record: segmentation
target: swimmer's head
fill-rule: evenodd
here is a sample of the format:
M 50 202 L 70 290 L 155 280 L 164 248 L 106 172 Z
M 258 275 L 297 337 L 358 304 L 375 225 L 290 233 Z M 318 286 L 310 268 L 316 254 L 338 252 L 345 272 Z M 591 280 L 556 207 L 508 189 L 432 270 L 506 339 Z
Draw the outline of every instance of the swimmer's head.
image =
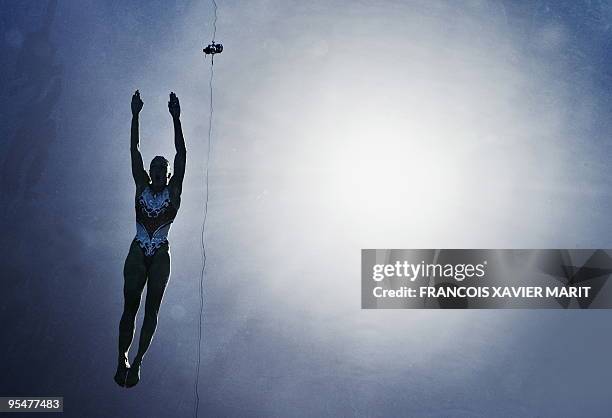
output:
M 150 164 L 150 168 L 149 173 L 151 181 L 152 187 L 158 189 L 162 188 L 168 184 L 168 180 L 171 176 L 169 167 L 169 163 L 167 159 L 162 156 L 157 156 L 153 158 Z

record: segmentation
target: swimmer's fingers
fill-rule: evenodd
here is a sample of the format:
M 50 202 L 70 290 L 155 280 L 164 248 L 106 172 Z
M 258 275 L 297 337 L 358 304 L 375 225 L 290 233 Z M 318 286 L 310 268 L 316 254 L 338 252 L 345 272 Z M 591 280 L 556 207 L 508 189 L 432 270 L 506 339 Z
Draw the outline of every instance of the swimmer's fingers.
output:
M 131 107 L 133 115 L 134 114 L 138 114 L 141 110 L 143 106 L 143 102 L 140 96 L 140 94 L 139 90 L 136 90 L 132 98 Z

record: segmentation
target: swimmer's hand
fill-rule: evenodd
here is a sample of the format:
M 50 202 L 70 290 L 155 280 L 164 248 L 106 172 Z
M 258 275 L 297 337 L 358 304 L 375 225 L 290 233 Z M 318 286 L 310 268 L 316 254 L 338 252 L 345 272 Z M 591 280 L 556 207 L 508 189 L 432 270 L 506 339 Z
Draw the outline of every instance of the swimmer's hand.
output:
M 136 90 L 132 98 L 131 104 L 131 108 L 133 116 L 138 116 L 138 115 L 142 109 L 143 105 L 143 101 L 141 100 L 139 90 Z
M 178 119 L 180 116 L 180 106 L 178 98 L 173 91 L 170 94 L 170 99 L 168 103 L 168 105 L 169 111 L 173 118 L 174 119 Z

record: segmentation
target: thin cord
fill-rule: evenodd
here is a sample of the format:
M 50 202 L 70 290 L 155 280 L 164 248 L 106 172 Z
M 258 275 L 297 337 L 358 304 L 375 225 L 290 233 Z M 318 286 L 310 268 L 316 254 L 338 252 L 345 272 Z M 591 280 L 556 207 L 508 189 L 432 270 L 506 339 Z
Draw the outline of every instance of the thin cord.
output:
M 198 417 L 199 401 L 199 394 L 198 390 L 201 359 L 202 324 L 204 296 L 203 284 L 207 257 L 205 247 L 206 243 L 205 236 L 205 227 L 207 218 L 209 189 L 209 165 L 211 149 L 212 120 L 213 112 L 213 91 L 212 84 L 214 71 L 213 70 L 214 66 L 211 60 L 211 70 L 209 83 L 210 93 L 210 112 L 209 119 L 208 142 L 208 149 L 205 170 L 205 188 L 204 215 L 201 230 L 202 267 L 201 271 L 200 290 L 200 305 L 199 328 L 198 360 L 197 364 L 196 383 L 195 387 L 196 401 L 196 418 Z
M 213 104 L 213 87 L 214 65 L 214 60 L 211 59 L 210 75 L 209 82 L 210 99 L 209 104 L 210 109 L 209 116 L 208 138 L 207 147 L 207 155 L 205 167 L 205 184 L 204 215 L 201 230 L 202 265 L 200 283 L 200 304 L 198 350 L 198 356 L 195 389 L 196 402 L 195 411 L 196 418 L 198 417 L 199 407 L 199 379 L 201 360 L 202 324 L 204 301 L 204 291 L 203 286 L 206 263 L 206 252 L 205 247 L 206 243 L 205 234 L 205 229 L 208 209 L 209 191 L 209 166 L 211 151 L 212 123 L 214 109 Z M 217 8 L 216 1 L 212 0 L 214 8 L 213 31 L 213 44 L 216 34 Z
M 212 43 L 214 43 L 216 35 L 216 31 L 217 15 L 217 4 L 215 0 L 212 0 L 214 11 L 213 30 Z

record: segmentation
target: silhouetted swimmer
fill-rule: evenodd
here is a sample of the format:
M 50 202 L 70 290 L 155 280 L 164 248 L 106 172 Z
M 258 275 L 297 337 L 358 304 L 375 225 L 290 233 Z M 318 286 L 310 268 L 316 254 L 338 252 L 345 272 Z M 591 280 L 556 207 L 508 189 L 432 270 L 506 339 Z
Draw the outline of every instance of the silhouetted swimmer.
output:
M 157 156 L 151 161 L 149 173 L 145 171 L 139 148 L 139 114 L 143 106 L 138 89 L 132 97 L 131 152 L 132 173 L 136 186 L 135 204 L 136 208 L 136 235 L 131 244 L 124 266 L 124 308 L 119 327 L 119 352 L 117 369 L 114 379 L 120 386 L 131 387 L 137 384 L 140 378 L 140 369 L 142 361 L 151 342 L 157 325 L 158 312 L 170 274 L 170 252 L 167 238 L 168 232 L 179 208 L 186 161 L 186 149 L 180 121 L 180 109 L 179 100 L 172 91 L 168 106 L 174 125 L 176 155 L 174 161 L 174 174 L 170 176 L 168 160 L 161 156 Z M 130 367 L 128 359 L 128 352 L 134 336 L 135 320 L 140 304 L 141 296 L 146 283 L 147 289 L 144 320 L 141 331 L 138 351 Z

